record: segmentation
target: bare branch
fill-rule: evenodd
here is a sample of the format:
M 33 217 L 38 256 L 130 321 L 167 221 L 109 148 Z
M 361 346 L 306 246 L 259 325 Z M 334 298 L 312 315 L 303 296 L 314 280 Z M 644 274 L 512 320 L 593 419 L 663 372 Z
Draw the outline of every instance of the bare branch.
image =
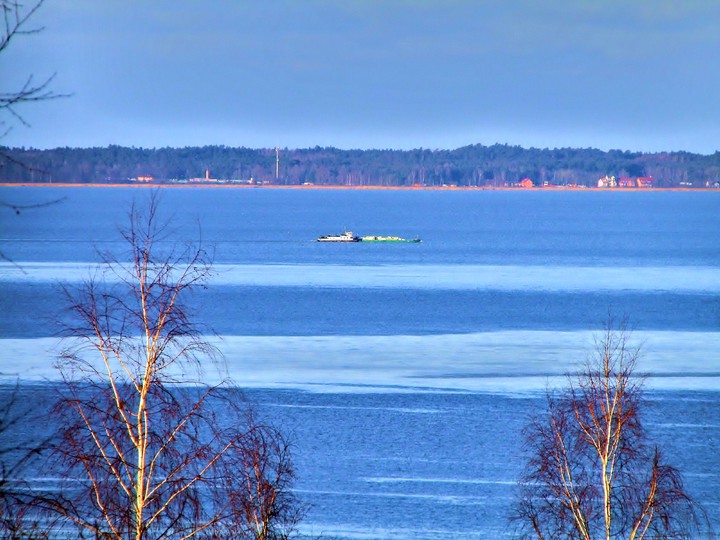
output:
M 56 75 L 53 74 L 37 82 L 35 75 L 29 74 L 26 78 L 24 83 L 18 89 L 0 91 L 0 113 L 5 113 L 10 117 L 10 121 L 0 119 L 0 126 L 6 126 L 1 138 L 7 135 L 12 129 L 11 122 L 17 122 L 29 128 L 29 124 L 18 111 L 17 107 L 23 104 L 33 103 L 67 97 L 71 94 L 56 93 L 51 89 L 51 85 Z M 2 34 L 0 34 L 0 53 L 1 55 L 18 36 L 37 34 L 42 31 L 43 27 L 29 27 L 30 21 L 43 4 L 45 0 L 38 0 L 29 6 L 17 0 L 1 0 L 0 5 L 0 11 L 2 11 Z M 0 149 L 0 157 L 11 163 L 25 167 L 23 163 L 11 156 L 7 151 Z
M 642 379 L 634 375 L 640 349 L 631 346 L 624 324 L 617 330 L 610 321 L 601 337 L 596 340 L 594 354 L 587 359 L 580 374 L 569 378 L 568 388 L 556 396 L 548 394 L 546 416 L 535 418 L 526 430 L 526 447 L 529 459 L 522 481 L 523 486 L 515 510 L 515 518 L 525 538 L 639 539 L 644 538 L 688 538 L 707 525 L 698 518 L 699 508 L 685 491 L 679 471 L 663 462 L 659 451 L 651 448 L 641 421 L 642 395 Z
M 57 204 L 62 202 L 68 198 L 66 197 L 61 197 L 61 198 L 53 200 L 40 203 L 29 204 L 25 205 L 18 205 L 5 202 L 0 200 L 0 206 L 6 207 L 11 209 L 18 215 L 24 210 L 42 208 Z
M 21 387 L 18 381 L 12 388 L 0 386 L 0 536 L 11 538 L 46 538 L 53 522 L 43 522 L 37 518 L 36 510 L 43 497 L 34 490 L 27 479 L 31 470 L 48 457 L 53 445 L 53 437 L 35 432 L 29 434 L 22 426 L 38 422 L 38 410 L 30 406 L 21 394 Z
M 68 345 L 57 362 L 67 385 L 67 397 L 55 411 L 62 418 L 63 442 L 58 449 L 65 478 L 84 478 L 80 486 L 75 482 L 64 497 L 47 506 L 74 526 L 98 536 L 121 539 L 216 537 L 267 539 L 289 538 L 303 512 L 289 488 L 294 478 L 287 444 L 278 431 L 258 423 L 240 395 L 223 386 L 179 385 L 169 368 L 200 372 L 203 365 L 216 354 L 185 307 L 185 296 L 208 279 L 212 268 L 202 247 L 177 248 L 171 243 L 170 226 L 159 218 L 157 197 L 154 193 L 148 208 L 131 208 L 129 226 L 120 233 L 127 243 L 128 257 L 103 254 L 104 273 L 98 273 L 76 290 L 66 289 L 69 307 L 65 332 Z

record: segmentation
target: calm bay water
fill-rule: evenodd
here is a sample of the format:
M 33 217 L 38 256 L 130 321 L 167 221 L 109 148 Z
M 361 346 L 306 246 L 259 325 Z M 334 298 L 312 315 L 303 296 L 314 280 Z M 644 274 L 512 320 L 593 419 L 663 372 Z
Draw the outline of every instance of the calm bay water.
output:
M 304 526 L 310 532 L 345 538 L 488 538 L 513 535 L 506 522 L 522 462 L 521 430 L 529 415 L 541 408 L 544 388 L 562 383 L 562 376 L 584 358 L 609 312 L 630 318 L 637 343 L 643 342 L 642 371 L 649 374 L 646 424 L 720 528 L 720 267 L 720 192 L 473 192 L 163 189 L 163 212 L 173 217 L 175 241 L 201 241 L 213 250 L 217 273 L 209 289 L 192 299 L 199 318 L 215 329 L 230 373 L 268 415 L 293 435 L 299 475 L 298 492 L 312 506 Z M 0 372 L 8 383 L 18 378 L 37 383 L 28 391 L 41 392 L 54 380 L 52 315 L 60 309 L 57 281 L 77 282 L 91 271 L 97 249 L 118 249 L 116 225 L 122 225 L 131 199 L 143 202 L 147 191 L 138 189 L 3 188 L 1 199 L 20 206 L 66 197 L 60 204 L 0 215 L 0 240 L 6 261 L 0 262 Z M 423 238 L 420 244 L 318 244 L 314 238 L 348 229 L 360 234 L 388 234 Z

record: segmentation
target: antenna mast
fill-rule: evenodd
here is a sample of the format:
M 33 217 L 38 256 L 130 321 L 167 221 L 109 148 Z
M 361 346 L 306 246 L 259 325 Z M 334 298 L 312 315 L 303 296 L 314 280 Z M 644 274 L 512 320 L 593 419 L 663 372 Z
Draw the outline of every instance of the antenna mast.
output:
M 280 179 L 279 178 L 279 147 L 276 146 L 276 180 Z

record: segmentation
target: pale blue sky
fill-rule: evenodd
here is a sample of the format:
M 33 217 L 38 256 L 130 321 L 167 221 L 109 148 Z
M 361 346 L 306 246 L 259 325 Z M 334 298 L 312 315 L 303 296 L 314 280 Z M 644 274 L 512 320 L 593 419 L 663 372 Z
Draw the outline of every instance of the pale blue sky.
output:
M 74 96 L 18 109 L 32 126 L 16 125 L 0 144 L 35 147 L 124 145 L 149 147 L 224 144 L 229 146 L 306 148 L 317 145 L 344 148 L 455 148 L 463 145 L 504 143 L 540 147 L 589 147 L 646 151 L 683 150 L 708 154 L 720 149 L 720 0 L 440 0 L 295 0 L 198 1 L 182 0 L 46 0 L 35 21 L 46 28 L 41 34 L 21 37 L 0 58 L 0 92 L 17 87 L 30 72 L 40 78 L 57 72 L 54 89 Z

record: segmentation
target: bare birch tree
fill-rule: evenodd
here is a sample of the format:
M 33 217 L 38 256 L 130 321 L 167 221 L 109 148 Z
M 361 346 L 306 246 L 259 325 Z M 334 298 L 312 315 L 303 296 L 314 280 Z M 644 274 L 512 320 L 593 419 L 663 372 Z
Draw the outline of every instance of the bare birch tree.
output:
M 569 387 L 560 394 L 547 394 L 547 415 L 535 418 L 526 430 L 526 442 L 530 457 L 524 476 L 515 516 L 525 538 L 594 540 L 599 539 L 688 539 L 699 530 L 699 509 L 685 490 L 679 471 L 665 462 L 658 447 L 651 444 L 641 421 L 643 379 L 635 374 L 640 349 L 630 346 L 624 326 L 614 330 L 611 321 L 602 336 L 597 339 L 594 353 L 586 362 L 579 375 L 569 378 Z
M 291 536 L 302 512 L 290 488 L 294 475 L 287 444 L 278 431 L 259 422 L 235 389 L 187 381 L 189 372 L 201 375 L 203 366 L 214 361 L 216 351 L 206 342 L 201 328 L 191 320 L 185 298 L 195 288 L 205 286 L 211 271 L 206 252 L 196 246 L 172 247 L 166 222 L 159 220 L 157 200 L 154 196 L 146 211 L 131 209 L 129 226 L 122 234 L 129 251 L 128 262 L 106 254 L 102 261 L 102 271 L 77 290 L 69 292 L 68 346 L 58 361 L 67 393 L 56 411 L 63 424 L 59 455 L 64 477 L 72 481 L 47 507 L 64 518 L 65 527 L 74 527 L 92 537 L 139 540 L 149 538 L 226 538 L 279 539 Z

